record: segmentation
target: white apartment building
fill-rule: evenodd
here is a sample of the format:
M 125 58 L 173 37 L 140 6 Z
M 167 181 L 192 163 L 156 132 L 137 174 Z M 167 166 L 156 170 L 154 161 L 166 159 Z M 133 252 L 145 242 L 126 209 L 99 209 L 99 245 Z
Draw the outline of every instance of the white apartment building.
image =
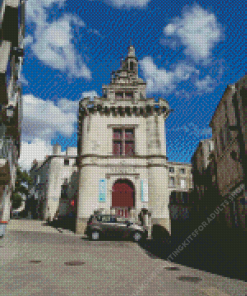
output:
M 77 194 L 78 182 L 78 170 L 76 165 L 77 147 L 67 147 L 66 153 L 61 152 L 61 146 L 57 144 L 53 146 L 53 155 L 47 156 L 45 160 L 40 162 L 34 161 L 31 169 L 30 174 L 34 181 L 32 186 L 29 188 L 31 196 L 36 202 L 38 214 L 38 217 L 45 220 L 49 219 L 53 220 L 58 210 L 60 215 L 66 215 L 75 206 Z

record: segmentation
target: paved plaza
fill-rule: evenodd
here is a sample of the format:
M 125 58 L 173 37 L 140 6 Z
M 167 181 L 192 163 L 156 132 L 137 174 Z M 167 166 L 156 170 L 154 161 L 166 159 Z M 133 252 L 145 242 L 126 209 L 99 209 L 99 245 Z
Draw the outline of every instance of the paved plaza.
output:
M 1 267 L 0 274 L 1 278 L 0 295 L 19 296 L 25 295 L 29 296 L 48 295 L 58 296 L 77 295 L 103 296 L 108 295 L 141 295 L 145 296 L 150 295 L 170 295 L 224 296 L 235 295 L 242 296 L 247 295 L 246 282 L 216 275 L 177 264 L 174 264 L 151 255 L 137 244 L 127 241 L 106 241 L 93 242 L 80 235 L 76 235 L 69 231 L 64 231 L 47 226 L 42 221 L 22 220 L 11 220 L 5 236 L 0 242 L 0 263 Z

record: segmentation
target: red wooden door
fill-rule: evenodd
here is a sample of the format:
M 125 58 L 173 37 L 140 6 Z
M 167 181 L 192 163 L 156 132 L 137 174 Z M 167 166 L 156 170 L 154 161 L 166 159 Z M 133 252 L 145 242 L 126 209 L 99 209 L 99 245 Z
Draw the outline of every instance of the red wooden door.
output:
M 132 186 L 128 182 L 120 181 L 113 185 L 112 192 L 112 207 L 117 208 L 118 210 L 118 215 L 128 217 L 128 209 L 134 207 L 134 190 Z

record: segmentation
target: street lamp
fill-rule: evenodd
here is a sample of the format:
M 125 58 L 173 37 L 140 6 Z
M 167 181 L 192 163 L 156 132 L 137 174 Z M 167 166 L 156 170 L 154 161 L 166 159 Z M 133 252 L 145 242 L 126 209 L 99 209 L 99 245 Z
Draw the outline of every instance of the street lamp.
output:
M 14 107 L 15 106 L 11 105 L 7 107 L 6 108 L 6 114 L 8 118 L 9 118 L 13 117 L 14 111 Z

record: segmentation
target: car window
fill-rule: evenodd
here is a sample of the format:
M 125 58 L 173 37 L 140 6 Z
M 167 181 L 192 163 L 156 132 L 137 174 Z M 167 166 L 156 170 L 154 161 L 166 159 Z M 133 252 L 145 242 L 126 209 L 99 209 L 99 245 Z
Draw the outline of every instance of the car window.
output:
M 102 216 L 97 216 L 97 221 L 102 221 Z
M 110 219 L 111 224 L 112 223 L 116 223 L 117 222 L 116 217 L 111 216 Z
M 126 222 L 126 218 L 122 217 L 116 217 L 116 222 L 121 223 L 125 223 Z
M 93 216 L 94 215 L 91 215 L 88 221 L 91 222 L 92 222 Z
M 110 216 L 102 216 L 102 220 L 100 221 L 105 222 L 110 222 Z

